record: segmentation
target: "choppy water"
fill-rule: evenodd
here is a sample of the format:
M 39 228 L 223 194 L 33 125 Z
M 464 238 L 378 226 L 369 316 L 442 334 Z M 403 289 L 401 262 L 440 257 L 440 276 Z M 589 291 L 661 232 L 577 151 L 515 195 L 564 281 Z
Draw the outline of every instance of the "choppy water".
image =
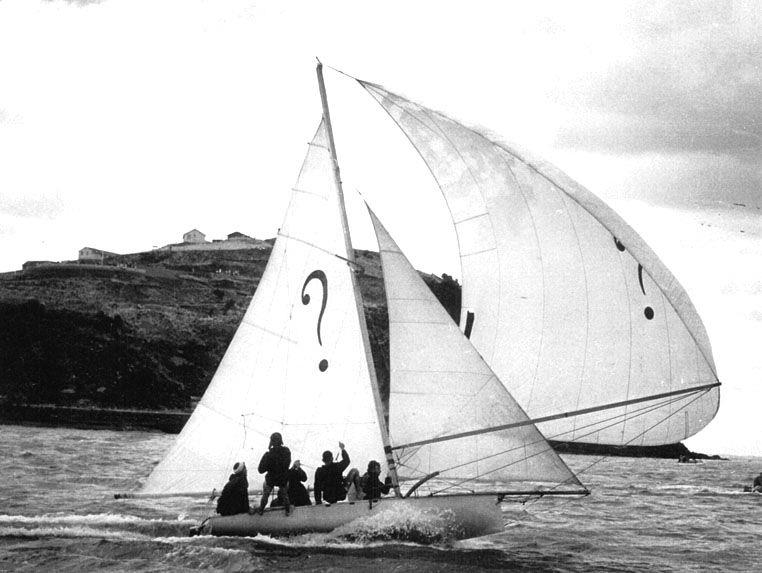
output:
M 670 460 L 568 456 L 564 457 L 593 493 L 587 498 L 504 504 L 505 531 L 496 535 L 442 545 L 425 546 L 393 541 L 348 542 L 344 536 L 310 535 L 284 540 L 265 538 L 188 538 L 188 528 L 211 512 L 211 506 L 200 500 L 113 500 L 113 492 L 135 490 L 175 437 L 162 434 L 0 426 L 0 571 L 76 571 L 99 570 L 180 571 L 199 569 L 234 571 L 266 570 L 439 571 L 473 571 L 491 569 L 534 571 L 757 571 L 762 563 L 762 496 L 740 492 L 762 468 L 762 458 L 750 458 L 682 465 Z

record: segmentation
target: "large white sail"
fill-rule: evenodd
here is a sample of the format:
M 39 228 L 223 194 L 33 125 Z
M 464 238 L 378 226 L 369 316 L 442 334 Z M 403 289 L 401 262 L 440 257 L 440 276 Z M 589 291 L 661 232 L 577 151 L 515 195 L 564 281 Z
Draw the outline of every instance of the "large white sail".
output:
M 547 422 L 539 427 L 549 439 L 609 444 L 651 445 L 676 442 L 697 432 L 713 418 L 719 405 L 717 377 L 708 336 L 700 319 L 683 288 L 640 237 L 606 204 L 553 167 L 532 159 L 446 117 L 396 95 L 377 85 L 360 82 L 398 124 L 427 164 L 448 203 L 458 237 L 463 281 L 462 329 L 531 418 L 551 417 L 568 412 L 593 411 Z
M 151 473 L 143 489 L 143 493 L 204 492 L 223 487 L 235 461 L 247 461 L 250 485 L 256 486 L 255 468 L 272 432 L 281 432 L 285 443 L 308 470 L 319 465 L 322 450 L 338 450 L 337 441 L 344 441 L 351 456 L 359 465 L 371 458 L 384 459 L 383 443 L 369 376 L 369 370 L 350 273 L 347 249 L 343 234 L 325 125 L 322 121 L 305 159 L 284 220 L 264 274 L 249 307 L 207 391 L 168 454 Z
M 579 486 L 578 480 L 550 446 L 433 295 L 375 215 L 371 212 L 380 250 L 389 315 L 390 361 L 390 405 L 389 428 L 391 440 L 397 454 L 400 479 L 417 480 L 438 471 L 438 480 L 468 483 L 471 488 L 476 481 L 500 484 L 501 489 L 533 488 L 538 482 Z M 493 430 L 509 421 L 517 426 L 510 429 Z

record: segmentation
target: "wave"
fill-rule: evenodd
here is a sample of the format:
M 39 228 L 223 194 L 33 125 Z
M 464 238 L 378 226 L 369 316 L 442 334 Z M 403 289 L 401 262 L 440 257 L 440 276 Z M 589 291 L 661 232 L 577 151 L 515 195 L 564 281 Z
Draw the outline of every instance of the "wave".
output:
M 742 485 L 734 484 L 730 486 L 694 485 L 680 484 L 669 484 L 671 485 L 657 486 L 647 491 L 651 495 L 670 495 L 675 494 L 705 496 L 726 496 L 747 495 L 752 492 L 745 492 Z
M 74 532 L 71 536 L 77 536 L 79 531 L 88 531 L 87 536 L 109 537 L 113 535 L 137 535 L 153 537 L 187 536 L 189 529 L 195 522 L 186 520 L 147 519 L 129 515 L 107 513 L 82 515 L 68 514 L 44 514 L 35 516 L 15 515 L 0 515 L 0 528 L 7 533 L 0 534 L 6 536 L 17 536 L 22 531 L 35 531 L 38 536 L 59 536 L 62 532 L 70 530 Z
M 149 539 L 147 536 L 137 533 L 132 533 L 125 531 L 110 531 L 88 527 L 79 526 L 77 527 L 36 527 L 30 528 L 5 526 L 7 527 L 0 527 L 0 538 L 39 538 L 44 537 L 51 538 L 77 538 L 120 539 L 130 541 Z

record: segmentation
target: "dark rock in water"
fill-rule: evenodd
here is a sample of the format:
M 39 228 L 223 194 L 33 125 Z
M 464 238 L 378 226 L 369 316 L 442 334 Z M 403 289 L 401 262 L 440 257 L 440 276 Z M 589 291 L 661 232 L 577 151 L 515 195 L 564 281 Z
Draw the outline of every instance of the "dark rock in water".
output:
M 709 459 L 720 460 L 724 459 L 717 455 L 710 455 L 692 452 L 682 443 L 669 444 L 658 446 L 614 446 L 585 443 L 550 441 L 554 449 L 560 453 L 613 456 L 638 457 L 661 458 L 679 460 L 683 458 L 687 460 Z

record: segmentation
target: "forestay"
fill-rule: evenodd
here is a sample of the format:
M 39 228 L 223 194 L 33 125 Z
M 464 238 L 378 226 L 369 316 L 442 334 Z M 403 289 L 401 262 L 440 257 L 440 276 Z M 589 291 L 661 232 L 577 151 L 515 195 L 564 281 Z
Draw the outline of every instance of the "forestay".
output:
M 704 326 L 683 288 L 640 237 L 606 204 L 553 167 L 530 158 L 450 119 L 371 84 L 360 82 L 398 124 L 426 163 L 438 183 L 452 215 L 459 244 L 463 286 L 461 328 L 532 419 L 596 407 L 605 408 L 592 414 L 551 421 L 539 427 L 547 437 L 560 440 L 613 444 L 647 445 L 676 442 L 697 432 L 714 417 L 719 401 L 717 378 L 710 345 Z M 613 408 L 611 404 L 666 394 L 670 396 Z
M 348 451 L 361 459 L 384 459 L 382 440 L 369 377 L 369 369 L 360 326 L 340 218 L 340 209 L 333 179 L 325 126 L 322 122 L 311 143 L 265 272 L 251 303 L 209 387 L 169 453 L 153 471 L 144 487 L 143 493 L 208 492 L 224 485 L 235 461 L 244 460 L 250 468 L 249 479 L 252 486 L 256 483 L 254 470 L 272 432 L 281 431 L 286 446 L 307 468 L 319 465 L 322 450 L 338 448 L 337 441 L 346 441 Z
M 400 480 L 415 480 L 438 471 L 438 480 L 474 487 L 474 482 L 498 484 L 501 491 L 534 488 L 538 482 L 579 486 L 579 482 L 528 418 L 433 295 L 377 218 L 371 213 L 379 244 L 389 314 L 390 376 L 389 432 L 397 456 Z M 481 432 L 507 421 L 527 423 L 523 426 L 508 430 Z M 451 439 L 450 435 L 474 430 L 474 435 Z M 413 442 L 427 441 L 433 438 L 443 438 L 435 443 L 407 446 Z

